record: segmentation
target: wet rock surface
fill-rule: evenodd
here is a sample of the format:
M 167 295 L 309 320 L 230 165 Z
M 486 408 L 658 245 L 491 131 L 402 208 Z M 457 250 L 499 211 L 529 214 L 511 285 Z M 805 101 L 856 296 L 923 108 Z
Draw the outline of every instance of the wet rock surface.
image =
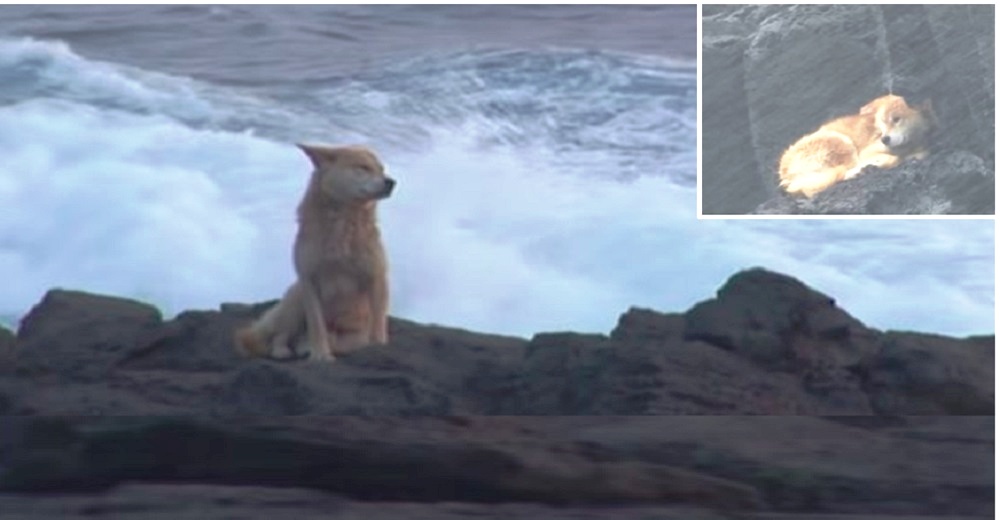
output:
M 273 304 L 227 304 L 217 311 L 190 311 L 167 321 L 144 303 L 68 291 L 52 291 L 26 317 L 16 334 L 0 334 L 0 412 L 0 508 L 8 518 L 270 518 L 283 513 L 309 518 L 631 518 L 697 519 L 746 518 L 828 519 L 989 518 L 993 508 L 993 335 L 963 338 L 870 329 L 835 304 L 835 300 L 790 277 L 758 268 L 736 273 L 709 299 L 680 314 L 629 308 L 609 334 L 543 333 L 525 340 L 392 319 L 389 345 L 365 348 L 330 363 L 239 358 L 230 343 L 232 331 Z
M 901 417 L 879 421 L 843 420 L 815 417 L 713 417 L 471 417 L 425 418 L 307 417 L 291 418 L 5 418 L 0 421 L 0 507 L 8 518 L 73 518 L 111 515 L 118 518 L 249 518 L 292 513 L 311 518 L 660 518 L 668 519 L 765 518 L 903 519 L 908 518 L 987 518 L 992 514 L 993 470 L 986 461 L 993 451 L 993 417 Z

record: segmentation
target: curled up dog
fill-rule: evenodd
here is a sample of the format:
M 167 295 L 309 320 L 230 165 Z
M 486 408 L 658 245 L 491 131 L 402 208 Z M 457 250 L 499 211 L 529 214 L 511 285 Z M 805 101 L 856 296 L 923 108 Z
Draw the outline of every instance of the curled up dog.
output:
M 790 194 L 800 193 L 812 197 L 836 183 L 860 175 L 868 165 L 880 168 L 892 168 L 907 160 L 921 160 L 928 155 L 927 142 L 936 120 L 929 100 L 915 107 L 910 107 L 902 96 L 886 95 L 873 100 L 860 109 L 858 114 L 841 117 L 828 122 L 814 132 L 799 139 L 784 152 L 779 163 L 779 186 Z
M 281 300 L 251 325 L 238 331 L 235 336 L 237 350 L 249 356 L 289 357 L 305 343 L 310 360 L 333 360 L 335 355 L 352 351 L 369 344 L 383 344 L 388 341 L 387 320 L 389 297 L 386 256 L 377 223 L 376 202 L 392 194 L 396 182 L 385 175 L 384 167 L 372 150 L 359 146 L 338 147 L 315 145 L 299 145 L 313 164 L 314 169 L 304 196 L 298 208 L 299 227 L 293 250 L 294 265 L 297 279 L 287 290 Z

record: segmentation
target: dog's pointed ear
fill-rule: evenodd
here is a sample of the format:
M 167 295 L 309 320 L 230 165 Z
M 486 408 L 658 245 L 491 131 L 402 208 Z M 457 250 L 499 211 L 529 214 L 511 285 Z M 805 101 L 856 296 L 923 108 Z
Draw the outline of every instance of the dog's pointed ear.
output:
M 939 124 L 938 118 L 933 106 L 931 98 L 927 98 L 918 106 L 918 110 L 927 116 L 935 126 Z
M 297 146 L 302 150 L 311 161 L 316 168 L 334 163 L 336 160 L 337 150 L 333 148 L 321 145 L 306 144 L 297 142 Z
M 877 110 L 880 103 L 880 98 L 870 102 L 862 107 L 859 112 L 860 115 L 874 114 Z

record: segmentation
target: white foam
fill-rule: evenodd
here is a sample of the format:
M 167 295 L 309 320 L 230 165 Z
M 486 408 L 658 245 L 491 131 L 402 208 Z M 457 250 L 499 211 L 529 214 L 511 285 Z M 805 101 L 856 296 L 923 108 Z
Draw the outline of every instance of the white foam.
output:
M 0 294 L 0 312 L 27 309 L 47 288 L 58 286 L 148 298 L 172 312 L 191 306 L 214 306 L 228 294 L 264 297 L 273 293 L 275 286 L 246 276 L 255 269 L 277 269 L 281 263 L 262 260 L 287 243 L 295 222 L 286 212 L 249 214 L 255 204 L 254 189 L 268 189 L 270 202 L 283 197 L 282 210 L 293 204 L 302 176 L 280 174 L 303 169 L 294 150 L 245 135 L 190 130 L 166 118 L 95 109 L 70 102 L 43 99 L 0 108 L 0 146 L 6 153 L 0 165 L 0 239 L 5 283 L 15 287 Z

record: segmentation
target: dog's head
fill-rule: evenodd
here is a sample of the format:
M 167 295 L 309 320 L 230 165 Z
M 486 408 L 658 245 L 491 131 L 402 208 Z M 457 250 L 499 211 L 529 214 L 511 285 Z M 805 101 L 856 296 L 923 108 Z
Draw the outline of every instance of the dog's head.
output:
M 872 115 L 882 144 L 891 149 L 906 146 L 922 146 L 926 141 L 935 123 L 936 119 L 929 99 L 915 107 L 909 106 L 903 97 L 895 95 L 886 95 L 872 101 L 859 110 L 862 115 Z
M 372 201 L 389 197 L 395 185 L 395 181 L 385 175 L 384 166 L 374 153 L 369 149 L 360 145 L 338 147 L 321 145 L 299 144 L 299 146 L 309 158 L 314 165 L 313 181 L 324 194 L 332 200 L 337 202 Z

